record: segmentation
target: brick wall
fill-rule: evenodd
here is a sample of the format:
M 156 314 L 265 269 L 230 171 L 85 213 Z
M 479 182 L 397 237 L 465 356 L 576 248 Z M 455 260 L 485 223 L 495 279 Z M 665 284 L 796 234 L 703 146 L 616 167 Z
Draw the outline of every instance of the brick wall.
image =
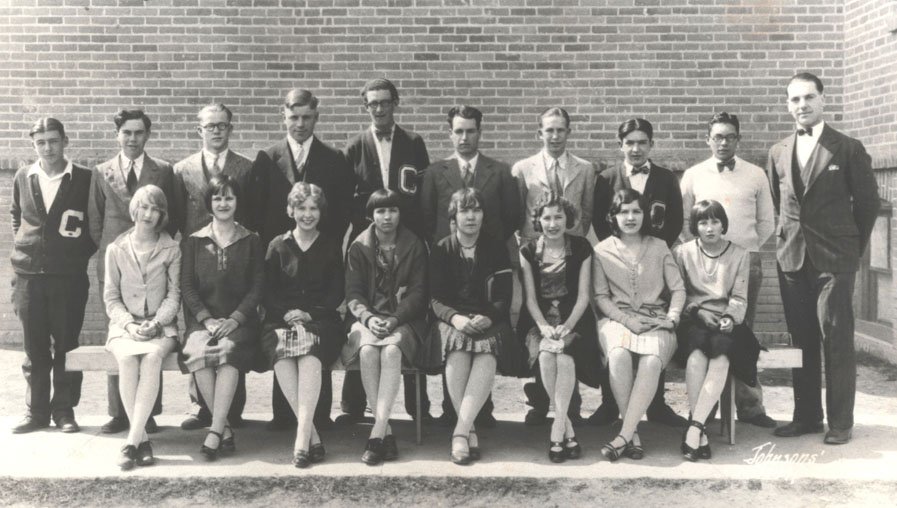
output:
M 65 121 L 72 141 L 69 152 L 74 159 L 89 165 L 114 153 L 112 114 L 123 106 L 143 106 L 155 121 L 149 153 L 175 161 L 196 150 L 198 141 L 191 132 L 195 112 L 208 101 L 224 101 L 236 112 L 233 148 L 248 154 L 282 136 L 278 113 L 283 90 L 295 86 L 310 88 L 321 98 L 319 137 L 338 146 L 366 124 L 358 92 L 365 79 L 385 74 L 398 84 L 402 98 L 398 121 L 423 134 L 434 158 L 450 153 L 443 116 L 450 105 L 463 102 L 479 106 L 485 114 L 483 151 L 510 162 L 538 150 L 535 116 L 544 107 L 563 104 L 573 116 L 571 152 L 609 164 L 619 159 L 613 132 L 622 119 L 640 115 L 656 125 L 655 159 L 679 171 L 708 156 L 702 125 L 714 110 L 728 110 L 741 116 L 744 134 L 742 156 L 763 166 L 767 148 L 791 128 L 784 104 L 784 80 L 798 70 L 816 71 L 827 83 L 829 119 L 839 124 L 842 110 L 844 0 L 604 0 L 468 0 L 5 0 L 0 12 L 0 158 L 0 191 L 9 196 L 10 170 L 33 157 L 24 133 L 35 117 L 52 114 Z M 766 282 L 758 327 L 771 333 L 783 330 L 774 276 Z M 14 337 L 18 327 L 6 303 L 0 305 L 0 337 Z M 0 256 L 7 257 L 11 239 L 0 237 Z M 767 274 L 774 274 L 772 257 L 766 256 Z M 0 277 L 9 277 L 8 264 L 1 265 Z

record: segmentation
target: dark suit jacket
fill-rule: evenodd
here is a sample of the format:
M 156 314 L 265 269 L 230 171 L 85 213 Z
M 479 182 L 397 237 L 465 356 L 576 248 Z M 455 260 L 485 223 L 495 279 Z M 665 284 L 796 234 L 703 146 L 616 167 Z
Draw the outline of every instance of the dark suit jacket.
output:
M 671 247 L 681 232 L 684 220 L 682 212 L 682 199 L 678 178 L 668 169 L 662 167 L 651 161 L 651 168 L 645 188 L 644 196 L 649 208 L 646 212 L 645 219 L 652 222 L 651 235 L 663 240 Z M 624 164 L 620 163 L 601 172 L 596 182 L 593 208 L 594 212 L 592 223 L 596 235 L 600 241 L 612 235 L 612 231 L 607 216 L 615 193 L 619 190 L 631 188 Z
M 862 143 L 839 132 L 825 124 L 817 146 L 809 161 L 805 172 L 809 177 L 805 183 L 795 162 L 796 135 L 791 135 L 770 148 L 767 169 L 776 210 L 779 215 L 777 230 L 777 260 L 782 270 L 788 272 L 798 271 L 803 265 L 805 252 L 816 269 L 822 272 L 849 272 L 858 270 L 860 258 L 869 239 L 879 206 L 877 186 L 871 167 L 871 160 Z M 794 176 L 805 189 L 802 194 L 796 191 Z
M 521 213 L 521 209 L 517 184 L 512 176 L 508 165 L 485 156 L 481 153 L 478 157 L 474 175 L 473 186 L 482 193 L 484 200 L 483 206 L 484 216 L 483 233 L 489 236 L 507 240 L 519 226 Z M 448 207 L 454 192 L 464 187 L 457 159 L 453 157 L 435 162 L 426 169 L 421 194 L 421 204 L 428 242 L 432 245 L 451 233 Z
M 287 198 L 295 180 L 293 172 L 294 161 L 286 138 L 259 152 L 251 170 L 251 189 L 249 195 L 250 212 L 247 227 L 259 234 L 265 246 L 276 236 L 293 228 L 295 223 L 287 214 Z M 341 246 L 349 220 L 348 212 L 354 187 L 354 177 L 342 153 L 314 137 L 305 164 L 302 180 L 321 187 L 328 202 L 319 227 L 320 232 L 339 240 Z
M 425 169 L 429 166 L 430 161 L 423 139 L 413 132 L 407 131 L 396 125 L 392 140 L 388 188 L 399 192 L 401 199 L 401 222 L 422 239 L 426 238 L 420 211 L 420 189 Z M 369 128 L 366 129 L 349 141 L 344 150 L 349 163 L 354 171 L 355 185 L 351 214 L 352 230 L 351 239 L 356 236 L 367 227 L 370 222 L 365 212 L 366 203 L 373 192 L 384 187 L 374 137 Z
M 169 205 L 176 210 L 180 220 L 182 239 L 187 237 L 211 222 L 211 215 L 205 207 L 204 198 L 209 179 L 209 174 L 203 159 L 203 151 L 188 156 L 174 165 L 174 201 Z M 246 216 L 249 206 L 245 197 L 250 187 L 250 180 L 252 161 L 233 150 L 229 150 L 223 167 L 222 172 L 235 180 L 240 189 L 243 201 L 237 203 L 236 220 L 241 224 L 246 224 Z
M 113 158 L 100 164 L 94 169 L 88 205 L 90 235 L 99 248 L 97 260 L 97 270 L 101 296 L 103 291 L 102 284 L 105 275 L 104 266 L 106 248 L 122 233 L 133 227 L 129 207 L 132 194 L 127 191 L 126 176 L 120 162 L 118 153 Z M 179 227 L 181 219 L 174 208 L 170 205 L 174 200 L 174 179 L 172 166 L 164 160 L 151 158 L 148 154 L 144 154 L 144 162 L 136 188 L 151 184 L 155 185 L 163 191 L 169 204 L 169 222 L 166 229 L 173 239 Z

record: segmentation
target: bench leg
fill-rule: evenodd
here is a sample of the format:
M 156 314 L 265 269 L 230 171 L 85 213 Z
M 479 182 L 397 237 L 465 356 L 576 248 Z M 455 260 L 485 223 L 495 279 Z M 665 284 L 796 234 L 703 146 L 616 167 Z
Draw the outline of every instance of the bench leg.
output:
M 415 373 L 416 384 L 415 382 L 415 395 L 416 399 L 415 403 L 417 419 L 415 419 L 416 427 L 416 444 L 421 446 L 422 440 L 422 424 L 421 401 L 421 386 L 422 380 L 421 373 L 418 369 Z
M 735 400 L 735 387 L 731 370 L 727 376 L 726 382 L 720 400 L 720 434 L 725 435 L 728 428 L 729 445 L 735 444 L 735 415 L 736 411 Z

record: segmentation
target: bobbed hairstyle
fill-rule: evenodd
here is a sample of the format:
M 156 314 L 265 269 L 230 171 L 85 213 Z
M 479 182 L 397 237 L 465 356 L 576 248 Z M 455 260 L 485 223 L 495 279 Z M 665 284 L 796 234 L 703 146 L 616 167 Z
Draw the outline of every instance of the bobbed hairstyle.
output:
M 480 129 L 483 116 L 482 112 L 475 107 L 464 105 L 454 106 L 448 111 L 447 119 L 450 130 L 453 128 L 453 118 L 458 117 L 465 119 L 474 119 L 476 124 L 477 129 Z
M 29 137 L 33 137 L 35 134 L 44 133 L 51 131 L 59 131 L 61 139 L 67 137 L 62 122 L 52 117 L 44 117 L 37 120 L 32 126 L 29 131 Z
M 371 194 L 366 204 L 366 213 L 369 218 L 372 218 L 375 210 L 379 208 L 389 208 L 391 207 L 400 208 L 400 197 L 397 191 L 389 189 L 378 189 Z
M 821 79 L 812 73 L 806 72 L 803 72 L 796 74 L 790 78 L 786 86 L 786 97 L 787 95 L 787 87 L 793 82 L 797 80 L 802 81 L 808 81 L 814 83 L 818 93 L 822 94 L 824 87 Z
M 146 130 L 150 132 L 152 122 L 143 110 L 137 109 L 123 109 L 114 115 L 113 120 L 117 132 L 128 120 L 141 120 L 143 123 Z
M 624 138 L 634 131 L 641 131 L 645 133 L 650 141 L 653 141 L 653 136 L 654 132 L 652 124 L 648 120 L 640 118 L 633 118 L 622 122 L 618 128 L 618 139 L 622 142 Z
M 482 208 L 483 201 L 483 197 L 480 191 L 472 187 L 465 187 L 454 192 L 451 197 L 448 209 L 448 214 L 450 221 L 456 220 L 456 216 L 459 211 L 474 208 Z
M 575 208 L 571 203 L 561 196 L 553 192 L 543 194 L 537 201 L 531 219 L 535 231 L 540 233 L 543 231 L 540 218 L 545 209 L 551 207 L 557 207 L 564 212 L 566 219 L 565 228 L 569 229 L 574 225 L 577 213 Z
M 137 189 L 129 203 L 129 212 L 132 222 L 136 222 L 138 210 L 141 205 L 149 205 L 157 208 L 160 212 L 160 218 L 154 228 L 155 232 L 159 232 L 166 227 L 169 221 L 168 204 L 167 199 L 163 191 L 158 187 L 151 184 L 147 184 Z
M 647 203 L 643 195 L 634 189 L 620 189 L 614 194 L 609 211 L 608 210 L 607 220 L 611 228 L 613 236 L 621 237 L 621 231 L 615 216 L 622 210 L 623 205 L 629 204 L 633 202 L 637 202 L 644 215 L 643 221 L 640 230 L 641 235 L 649 235 L 651 228 Z
M 203 195 L 203 202 L 207 211 L 210 213 L 212 212 L 211 203 L 214 196 L 226 194 L 228 188 L 236 199 L 236 209 L 239 209 L 241 202 L 241 190 L 237 181 L 233 178 L 226 174 L 220 174 L 211 178 L 207 186 Z
M 557 116 L 563 118 L 565 122 L 565 127 L 569 129 L 571 121 L 570 116 L 564 108 L 560 107 L 549 107 L 542 112 L 539 116 L 539 127 L 542 128 L 543 123 L 543 119 L 549 117 L 553 116 Z
M 740 135 L 740 123 L 737 115 L 731 114 L 731 115 L 726 112 L 721 112 L 713 115 L 713 116 L 708 123 L 708 135 L 715 124 L 727 124 L 733 126 L 737 135 Z
M 690 214 L 689 231 L 695 237 L 699 236 L 697 223 L 702 220 L 715 219 L 720 221 L 722 225 L 722 234 L 727 233 L 729 222 L 728 217 L 723 206 L 718 202 L 714 200 L 703 200 L 696 203 L 691 209 Z
M 288 195 L 287 200 L 288 207 L 292 209 L 297 207 L 308 199 L 312 199 L 321 211 L 322 220 L 327 211 L 327 202 L 323 190 L 319 186 L 305 182 L 298 182 L 293 185 Z
M 385 90 L 389 90 L 392 100 L 398 102 L 399 100 L 399 95 L 396 87 L 391 81 L 385 78 L 375 78 L 366 82 L 361 91 L 362 102 L 366 101 L 366 93 L 370 91 Z

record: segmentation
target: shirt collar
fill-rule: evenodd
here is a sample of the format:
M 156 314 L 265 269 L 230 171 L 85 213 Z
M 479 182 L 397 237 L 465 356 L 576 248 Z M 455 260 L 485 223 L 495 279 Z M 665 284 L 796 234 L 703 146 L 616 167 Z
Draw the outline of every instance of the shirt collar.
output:
M 633 165 L 628 162 L 629 161 L 624 160 L 623 164 L 626 171 L 627 176 L 632 176 Z M 646 165 L 649 170 L 649 173 L 652 166 L 650 159 L 644 164 L 645 167 Z
M 226 245 L 219 244 L 218 239 L 214 236 L 212 228 L 212 223 L 209 223 L 192 234 L 191 236 L 199 238 L 207 238 L 213 241 L 221 248 L 225 248 L 250 235 L 252 233 L 237 222 L 235 225 L 235 234 L 231 242 Z
M 134 165 L 135 171 L 139 173 L 142 169 L 145 159 L 145 151 L 138 158 L 134 159 Z M 119 162 L 120 160 L 122 170 L 127 170 L 129 163 L 130 159 L 127 158 L 123 152 L 120 152 L 119 157 Z
M 714 162 L 714 166 L 717 164 L 723 163 L 726 161 L 723 161 L 714 156 L 715 157 L 711 157 L 710 161 Z M 738 159 L 737 155 L 732 157 L 730 160 L 735 161 L 735 166 L 737 167 L 739 159 Z M 733 170 L 734 172 L 734 167 Z
M 459 166 L 465 162 L 467 162 L 470 165 L 471 171 L 475 172 L 477 165 L 479 154 L 479 152 L 472 158 L 470 160 L 466 161 L 456 152 L 452 155 L 458 162 Z
M 563 154 L 557 158 L 561 170 L 566 170 L 568 163 L 568 152 L 565 150 Z M 545 167 L 549 169 L 551 161 L 555 158 L 551 155 L 543 147 L 542 154 L 543 162 L 545 163 Z
M 301 143 L 297 142 L 295 139 L 288 135 L 287 140 L 293 156 L 294 157 L 300 152 L 299 147 L 302 146 L 302 158 L 307 157 L 314 135 L 309 136 L 306 140 Z
M 374 137 L 374 141 L 378 141 L 376 134 L 377 134 L 377 130 L 372 123 L 369 128 L 369 129 Z M 396 125 L 394 122 L 390 130 L 390 143 L 394 138 L 394 136 Z
M 825 124 L 824 120 L 820 120 L 817 124 L 811 126 L 812 131 L 812 135 L 806 136 L 797 136 L 799 140 L 802 138 L 815 141 L 818 140 L 823 130 Z M 796 130 L 800 129 L 804 129 L 804 127 L 800 125 L 796 125 Z
M 224 162 L 226 159 L 230 149 L 226 149 L 217 154 L 217 155 L 204 149 L 202 151 L 203 157 L 207 167 L 209 167 L 216 157 L 218 158 L 219 162 L 219 167 L 223 168 Z
M 38 160 L 29 168 L 28 175 L 29 176 L 37 174 L 46 178 L 55 179 L 61 178 L 67 174 L 71 176 L 73 169 L 73 165 L 71 161 L 66 161 L 66 166 L 63 172 L 51 178 L 43 169 L 41 165 L 40 160 Z

